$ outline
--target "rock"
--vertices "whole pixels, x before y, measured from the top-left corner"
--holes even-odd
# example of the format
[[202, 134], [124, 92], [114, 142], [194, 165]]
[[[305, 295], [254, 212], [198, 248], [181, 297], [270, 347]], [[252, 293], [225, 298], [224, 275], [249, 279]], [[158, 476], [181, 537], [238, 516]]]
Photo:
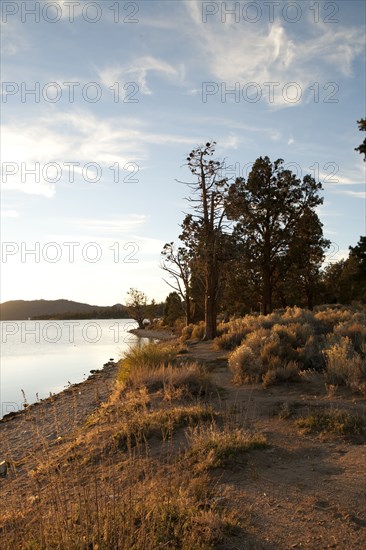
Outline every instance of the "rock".
[[1, 461], [0, 464], [0, 476], [2, 477], [6, 477], [7, 473], [8, 465], [6, 461]]

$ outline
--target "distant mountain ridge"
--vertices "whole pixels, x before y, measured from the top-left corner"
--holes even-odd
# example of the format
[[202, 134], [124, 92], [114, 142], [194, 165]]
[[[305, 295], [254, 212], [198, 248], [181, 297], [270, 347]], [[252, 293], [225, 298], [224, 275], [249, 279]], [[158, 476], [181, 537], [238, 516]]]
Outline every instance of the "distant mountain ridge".
[[22, 300], [8, 301], [0, 304], [0, 320], [22, 320], [42, 318], [60, 318], [64, 319], [79, 318], [90, 318], [94, 317], [101, 318], [110, 318], [114, 316], [123, 317], [128, 317], [126, 308], [121, 304], [117, 304], [105, 307], [87, 304], [64, 299], [54, 300], [45, 300], [42, 299], [38, 300], [28, 301]]

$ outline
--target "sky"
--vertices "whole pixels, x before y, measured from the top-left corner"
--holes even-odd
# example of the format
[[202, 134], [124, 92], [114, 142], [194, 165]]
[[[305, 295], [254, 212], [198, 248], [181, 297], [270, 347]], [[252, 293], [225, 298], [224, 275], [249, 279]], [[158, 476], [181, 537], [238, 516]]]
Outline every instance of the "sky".
[[364, 139], [355, 122], [365, 115], [365, 3], [361, 1], [314, 2], [302, 1], [213, 2], [185, 1], [39, 1], [3, 1], [1, 7], [1, 58], [2, 62], [1, 111], [1, 300], [67, 299], [99, 305], [123, 303], [131, 286], [146, 292], [149, 299], [163, 300], [171, 290], [163, 280], [160, 253], [165, 242], [177, 241], [190, 190], [181, 181], [191, 181], [185, 158], [198, 144], [216, 140], [216, 158], [224, 161], [228, 178], [247, 174], [257, 157], [283, 158], [286, 166], [301, 176], [309, 173], [323, 183], [324, 204], [318, 209], [326, 237], [333, 241], [325, 262], [348, 256], [348, 248], [365, 235], [365, 165], [360, 154], [354, 150]]

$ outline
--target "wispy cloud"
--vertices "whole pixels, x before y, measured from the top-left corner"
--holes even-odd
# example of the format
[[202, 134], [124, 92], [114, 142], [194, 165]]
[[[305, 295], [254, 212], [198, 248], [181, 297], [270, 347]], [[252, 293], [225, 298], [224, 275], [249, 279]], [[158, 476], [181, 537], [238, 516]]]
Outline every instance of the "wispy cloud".
[[72, 226], [78, 231], [88, 235], [96, 235], [103, 237], [107, 236], [110, 237], [119, 237], [128, 233], [135, 232], [138, 228], [143, 227], [146, 222], [148, 217], [145, 215], [135, 214], [131, 214], [123, 219], [114, 220], [106, 219], [81, 219], [76, 222], [72, 222]]
[[362, 191], [356, 191], [345, 189], [338, 189], [334, 191], [335, 193], [349, 196], [355, 198], [360, 199], [364, 199], [362, 200], [366, 201], [366, 190]]
[[[227, 17], [224, 24], [218, 16], [205, 23], [202, 20], [202, 12], [201, 3], [196, 0], [186, 0], [187, 12], [193, 22], [192, 37], [197, 43], [201, 53], [197, 58], [202, 60], [202, 64], [210, 70], [211, 74], [217, 81], [226, 83], [231, 87], [238, 82], [243, 86], [250, 82], [257, 83], [266, 99], [272, 107], [280, 107], [297, 105], [306, 99], [306, 93], [313, 82], [327, 78], [333, 82], [336, 75], [348, 77], [352, 75], [352, 66], [354, 61], [364, 50], [364, 34], [361, 28], [338, 26], [336, 31], [332, 25], [308, 22], [307, 33], [295, 33], [299, 27], [295, 25], [285, 25], [283, 21], [276, 20], [271, 24], [266, 24], [263, 17], [263, 22], [244, 26], [235, 22], [235, 17]], [[283, 91], [283, 86], [294, 81], [298, 86], [302, 94], [301, 100], [291, 102]], [[272, 100], [270, 95], [269, 88], [265, 83], [276, 83]], [[288, 94], [291, 100], [294, 90], [288, 90]]]
[[166, 61], [150, 56], [137, 57], [138, 58], [127, 64], [115, 66], [110, 66], [98, 71], [101, 82], [108, 87], [112, 86], [117, 82], [135, 82], [139, 87], [139, 91], [145, 95], [150, 95], [153, 93], [148, 84], [147, 80], [149, 73], [156, 73], [166, 78], [182, 79], [184, 72], [184, 68], [182, 64], [178, 70]]
[[[151, 130], [143, 119], [122, 117], [118, 118], [98, 117], [85, 110], [77, 110], [67, 113], [53, 112], [51, 116], [42, 116], [36, 120], [26, 122], [19, 119], [1, 128], [4, 145], [2, 155], [2, 191], [15, 191], [52, 197], [56, 191], [56, 183], [70, 183], [70, 174], [81, 177], [82, 169], [87, 163], [96, 163], [106, 170], [117, 163], [121, 169], [127, 169], [133, 162], [140, 170], [140, 164], [149, 158], [150, 147], [157, 144], [162, 145], [181, 144], [190, 146], [194, 143], [202, 141], [206, 136], [194, 136], [170, 133], [158, 133]], [[58, 163], [62, 178], [53, 183], [54, 172], [46, 168], [49, 163]], [[34, 169], [39, 162], [39, 177], [24, 172]], [[10, 169], [7, 176], [4, 170], [10, 163], [14, 163], [14, 175]], [[80, 163], [70, 169], [65, 163]], [[107, 170], [108, 175], [113, 179], [113, 170]]]

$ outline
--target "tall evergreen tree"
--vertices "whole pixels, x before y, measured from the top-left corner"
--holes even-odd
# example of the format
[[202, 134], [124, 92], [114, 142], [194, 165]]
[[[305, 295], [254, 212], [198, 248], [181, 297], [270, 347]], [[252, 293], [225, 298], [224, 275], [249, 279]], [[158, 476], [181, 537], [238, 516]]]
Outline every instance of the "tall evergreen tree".
[[283, 262], [289, 251], [299, 220], [306, 210], [312, 212], [316, 206], [322, 204], [323, 200], [318, 193], [323, 187], [308, 174], [301, 180], [289, 170], [284, 170], [282, 158], [272, 162], [267, 156], [258, 158], [255, 162], [247, 180], [239, 177], [229, 188], [227, 204], [227, 211], [230, 218], [237, 222], [236, 231], [241, 237], [246, 256], [252, 264], [252, 268], [260, 273], [261, 281], [259, 292], [261, 296], [262, 310], [264, 314], [271, 313], [273, 306], [272, 300], [274, 289], [283, 271]]
[[174, 325], [174, 322], [182, 316], [184, 312], [182, 302], [180, 297], [177, 292], [171, 292], [167, 297], [165, 304], [164, 313], [164, 324], [170, 326]]
[[288, 252], [284, 260], [285, 269], [282, 280], [284, 281], [285, 291], [285, 295], [289, 290], [293, 289], [293, 294], [297, 295], [296, 305], [302, 305], [302, 293], [305, 297], [305, 303], [308, 309], [312, 310], [315, 302], [315, 295], [319, 286], [321, 268], [325, 255], [325, 250], [330, 246], [330, 241], [323, 237], [322, 225], [316, 212], [307, 206], [297, 220], [289, 246]]

